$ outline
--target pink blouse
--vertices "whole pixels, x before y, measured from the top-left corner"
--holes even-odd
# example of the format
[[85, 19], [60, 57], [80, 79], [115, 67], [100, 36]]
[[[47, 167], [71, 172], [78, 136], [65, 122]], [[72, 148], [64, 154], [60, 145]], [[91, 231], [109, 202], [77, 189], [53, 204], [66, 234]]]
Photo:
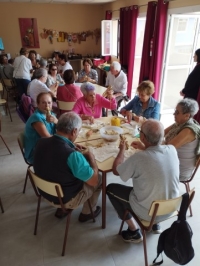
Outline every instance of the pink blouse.
[[95, 118], [100, 118], [102, 114], [102, 108], [112, 109], [111, 110], [118, 108], [117, 107], [117, 106], [115, 98], [113, 98], [110, 100], [107, 99], [98, 94], [96, 94], [96, 99], [93, 107], [91, 107], [84, 97], [79, 98], [75, 104], [72, 110], [73, 111], [78, 114], [82, 114], [90, 116], [92, 116]]

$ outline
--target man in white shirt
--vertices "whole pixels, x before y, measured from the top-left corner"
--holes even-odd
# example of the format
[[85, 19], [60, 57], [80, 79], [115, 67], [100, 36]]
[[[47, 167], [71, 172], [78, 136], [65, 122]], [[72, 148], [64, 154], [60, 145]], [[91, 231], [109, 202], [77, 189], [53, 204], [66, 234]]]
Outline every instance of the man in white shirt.
[[56, 96], [57, 90], [57, 83], [52, 85], [49, 89], [45, 84], [47, 79], [48, 74], [46, 69], [42, 68], [40, 68], [35, 71], [35, 79], [31, 81], [29, 85], [28, 84], [27, 95], [29, 95], [31, 97], [33, 106], [36, 107], [37, 107], [37, 102], [36, 100], [38, 95], [43, 92], [52, 92], [53, 96]]
[[73, 69], [69, 62], [67, 62], [67, 56], [64, 54], [58, 54], [58, 63], [59, 63], [58, 67], [58, 71], [61, 75], [62, 77], [65, 71], [66, 70], [70, 69], [74, 70]]
[[[110, 67], [110, 73], [109, 71], [106, 80], [106, 86], [111, 86], [114, 92], [113, 96], [114, 96], [117, 102], [117, 103], [121, 100], [122, 100], [125, 95], [126, 97], [127, 87], [127, 77], [125, 73], [121, 69], [121, 65], [119, 62], [115, 61], [114, 60]], [[117, 110], [112, 110], [112, 114], [114, 115], [118, 115]]]
[[27, 94], [27, 87], [31, 80], [31, 78], [30, 74], [32, 71], [32, 67], [31, 60], [27, 58], [29, 53], [27, 49], [25, 48], [21, 48], [20, 51], [20, 56], [16, 57], [13, 64], [14, 68], [13, 76], [15, 79], [20, 97], [23, 93]]

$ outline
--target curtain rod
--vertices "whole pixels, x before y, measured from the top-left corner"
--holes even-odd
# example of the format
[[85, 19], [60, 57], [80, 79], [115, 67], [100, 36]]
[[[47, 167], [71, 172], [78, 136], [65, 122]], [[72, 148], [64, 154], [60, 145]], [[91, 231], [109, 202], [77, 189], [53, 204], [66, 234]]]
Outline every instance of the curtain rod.
[[[148, 4], [143, 4], [145, 5], [137, 5], [139, 6], [135, 5], [135, 6], [139, 7], [138, 8], [146, 6], [148, 6]], [[171, 2], [172, 1], [177, 1], [175, 0], [164, 0], [163, 3]], [[111, 12], [120, 11], [120, 9], [116, 10], [110, 10]], [[153, 2], [157, 4], [157, 1], [155, 1]]]

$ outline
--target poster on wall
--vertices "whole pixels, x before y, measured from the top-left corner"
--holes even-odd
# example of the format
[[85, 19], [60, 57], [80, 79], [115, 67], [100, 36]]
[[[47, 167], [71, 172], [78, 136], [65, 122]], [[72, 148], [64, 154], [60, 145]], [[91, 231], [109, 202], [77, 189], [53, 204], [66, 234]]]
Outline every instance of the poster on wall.
[[22, 47], [33, 48], [40, 48], [39, 41], [38, 31], [37, 24], [37, 19], [33, 18], [19, 18], [19, 24], [21, 37]]

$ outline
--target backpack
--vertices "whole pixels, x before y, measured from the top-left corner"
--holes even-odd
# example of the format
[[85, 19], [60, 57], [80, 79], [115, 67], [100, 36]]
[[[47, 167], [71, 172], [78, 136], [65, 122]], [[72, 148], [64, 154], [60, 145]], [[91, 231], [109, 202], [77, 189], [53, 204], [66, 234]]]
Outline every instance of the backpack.
[[166, 255], [168, 257], [176, 263], [180, 265], [184, 265], [191, 261], [193, 259], [194, 255], [194, 249], [193, 249], [191, 240], [193, 233], [191, 228], [189, 224], [187, 223], [186, 218], [186, 214], [188, 206], [189, 200], [189, 195], [190, 194], [186, 193], [182, 196], [182, 201], [177, 221], [173, 222], [173, 223], [170, 228], [169, 228], [162, 232], [159, 238], [157, 248], [157, 256], [154, 261], [152, 265], [161, 265], [163, 262], [163, 256], [161, 261], [159, 262], [155, 262], [161, 253], [162, 257], [162, 250]]
[[16, 110], [19, 116], [24, 123], [26, 123], [26, 122], [30, 116], [34, 113], [34, 106], [33, 108], [31, 97], [27, 96], [28, 95], [23, 94], [19, 103], [18, 108], [17, 106]]

